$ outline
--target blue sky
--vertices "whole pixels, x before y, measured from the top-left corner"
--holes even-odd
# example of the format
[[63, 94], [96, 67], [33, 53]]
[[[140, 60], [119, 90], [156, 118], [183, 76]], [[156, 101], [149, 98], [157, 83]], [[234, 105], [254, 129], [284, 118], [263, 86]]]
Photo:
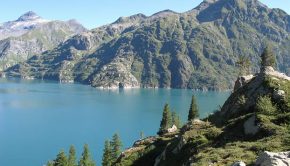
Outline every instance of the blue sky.
[[[81, 23], [88, 28], [94, 28], [106, 24], [110, 23], [114, 21], [121, 16], [128, 16], [139, 13], [143, 13], [146, 15], [151, 15], [157, 12], [162, 10], [169, 9], [179, 12], [183, 12], [191, 9], [197, 6], [202, 0], [134, 0], [6, 0], [1, 2], [0, 11], [0, 22], [3, 22], [16, 19], [22, 14], [30, 10], [35, 12], [39, 15], [43, 17], [48, 19], [59, 20], [67, 20], [73, 18], [77, 19]], [[290, 14], [290, 0], [262, 0], [260, 1], [272, 8], [281, 8]]]

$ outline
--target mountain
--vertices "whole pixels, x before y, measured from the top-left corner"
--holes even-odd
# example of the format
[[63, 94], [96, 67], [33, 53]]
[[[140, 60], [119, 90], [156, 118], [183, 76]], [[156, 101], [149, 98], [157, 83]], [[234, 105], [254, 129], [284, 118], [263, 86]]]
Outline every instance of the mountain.
[[54, 49], [46, 52], [41, 55], [37, 55], [26, 62], [13, 67], [6, 71], [7, 75], [25, 78], [38, 78], [51, 79], [70, 82], [75, 81], [101, 88], [124, 88], [141, 87], [188, 88], [204, 90], [219, 90], [232, 89], [238, 72], [238, 68], [235, 63], [242, 56], [248, 56], [252, 64], [252, 70], [257, 72], [261, 51], [267, 44], [272, 44], [277, 55], [278, 69], [290, 75], [290, 37], [290, 15], [279, 9], [271, 9], [256, 0], [204, 0], [199, 6], [185, 13], [178, 13], [168, 10], [157, 13], [149, 17], [139, 14], [129, 17], [122, 17], [113, 23], [73, 37]]
[[[248, 79], [232, 93], [221, 109], [208, 117], [202, 120], [197, 119], [186, 123], [180, 130], [169, 132], [163, 135], [150, 137], [136, 141], [132, 147], [122, 152], [118, 160], [112, 165], [134, 165], [177, 166], [182, 165], [199, 166], [208, 165], [217, 166], [221, 165], [232, 166], [256, 165], [263, 166], [285, 166], [290, 164], [288, 156], [289, 152], [281, 153], [276, 152], [286, 151], [290, 150], [289, 142], [290, 138], [289, 130], [290, 106], [290, 78], [284, 74], [274, 71], [272, 67], [267, 67], [266, 71], [255, 75], [248, 76]], [[268, 151], [274, 151], [275, 153], [271, 153]]]
[[73, 35], [79, 33], [86, 31], [86, 29], [81, 25], [74, 20], [70, 20], [66, 22], [60, 21], [52, 21], [44, 19], [39, 16], [31, 11], [24, 14], [14, 21], [11, 21], [0, 24], [0, 71], [19, 63], [25, 61], [31, 57], [36, 54], [40, 54], [47, 50], [52, 49]]

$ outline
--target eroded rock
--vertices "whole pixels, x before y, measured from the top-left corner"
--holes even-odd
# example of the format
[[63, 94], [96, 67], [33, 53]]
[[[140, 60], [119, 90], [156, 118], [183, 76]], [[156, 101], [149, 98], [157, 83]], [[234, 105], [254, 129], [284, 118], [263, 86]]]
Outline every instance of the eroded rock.
[[259, 166], [289, 166], [290, 164], [290, 151], [286, 152], [282, 152], [276, 153], [266, 151], [259, 155], [259, 156], [255, 164]]
[[246, 84], [253, 78], [254, 78], [254, 75], [248, 75], [246, 76], [242, 76], [238, 77], [238, 78], [235, 83], [234, 87], [234, 91], [235, 91], [241, 87]]

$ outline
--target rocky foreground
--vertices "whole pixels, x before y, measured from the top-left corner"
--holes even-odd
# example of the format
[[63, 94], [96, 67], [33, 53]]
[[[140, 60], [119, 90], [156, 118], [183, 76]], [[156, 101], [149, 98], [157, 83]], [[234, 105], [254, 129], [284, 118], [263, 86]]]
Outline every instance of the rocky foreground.
[[196, 120], [189, 122], [179, 130], [169, 132], [161, 136], [150, 137], [135, 142], [133, 146], [122, 153], [115, 165], [156, 165], [176, 166], [180, 165], [203, 166], [225, 166], [223, 165], [236, 166], [254, 165], [265, 166], [286, 166], [290, 165], [290, 134], [289, 130], [290, 122], [290, 78], [285, 75], [274, 70], [270, 67], [266, 67], [267, 70], [253, 76], [247, 76], [243, 78], [243, 82], [239, 84], [220, 110], [211, 115], [207, 118], [202, 120]]

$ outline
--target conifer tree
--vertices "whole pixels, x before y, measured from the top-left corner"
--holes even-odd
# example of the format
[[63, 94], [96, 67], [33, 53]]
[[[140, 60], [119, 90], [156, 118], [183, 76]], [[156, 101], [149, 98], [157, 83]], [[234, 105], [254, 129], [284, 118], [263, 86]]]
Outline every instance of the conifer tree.
[[190, 107], [188, 117], [188, 121], [194, 120], [195, 119], [199, 117], [199, 112], [196, 100], [194, 95], [193, 94]]
[[46, 165], [47, 166], [54, 166], [54, 162], [52, 161], [48, 161]]
[[77, 161], [76, 155], [76, 151], [74, 146], [72, 145], [71, 145], [69, 150], [68, 165], [69, 166], [77, 166], [77, 162], [76, 159]]
[[240, 56], [237, 62], [236, 63], [239, 68], [239, 75], [246, 75], [250, 74], [250, 72], [251, 62], [249, 58], [245, 56]]
[[112, 164], [112, 148], [111, 144], [109, 140], [106, 140], [105, 142], [105, 146], [103, 152], [102, 162], [102, 166], [111, 166]]
[[267, 46], [264, 50], [261, 56], [261, 70], [264, 71], [267, 66], [275, 67], [276, 65], [276, 61], [275, 56], [272, 50], [272, 46], [271, 45], [267, 45]]
[[172, 112], [172, 125], [174, 125], [178, 128], [182, 127], [181, 126], [180, 118], [178, 114], [176, 112]]
[[110, 144], [111, 144], [112, 150], [111, 157], [114, 162], [116, 161], [121, 153], [122, 149], [122, 143], [120, 138], [118, 134], [116, 134], [118, 133], [114, 134], [112, 140]]
[[93, 160], [91, 159], [88, 145], [86, 143], [84, 146], [84, 149], [80, 160], [78, 166], [95, 166], [95, 164]]
[[60, 152], [61, 153], [59, 153], [54, 161], [54, 164], [52, 165], [57, 166], [68, 166], [68, 161], [65, 153], [62, 149]]
[[144, 139], [145, 137], [144, 132], [142, 130], [140, 133], [140, 139]]
[[160, 124], [160, 128], [158, 132], [159, 135], [161, 135], [165, 133], [166, 133], [167, 129], [173, 126], [171, 126], [172, 124], [172, 117], [169, 106], [168, 104], [165, 104], [163, 111], [162, 119]]

